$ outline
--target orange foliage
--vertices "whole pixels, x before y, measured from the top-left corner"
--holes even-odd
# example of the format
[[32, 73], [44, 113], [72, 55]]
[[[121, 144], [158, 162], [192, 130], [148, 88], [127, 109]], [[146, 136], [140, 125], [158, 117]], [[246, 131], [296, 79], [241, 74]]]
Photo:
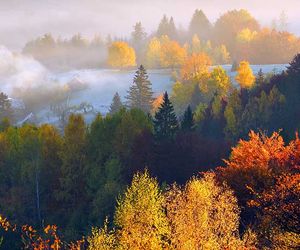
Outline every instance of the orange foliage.
[[207, 54], [203, 53], [198, 53], [200, 54], [193, 54], [185, 60], [185, 61], [181, 69], [181, 78], [185, 80], [194, 79], [204, 74], [208, 74], [209, 65], [210, 67], [212, 63], [211, 60]]
[[156, 97], [152, 103], [152, 113], [154, 114], [156, 112], [163, 102], [163, 94], [161, 94], [157, 97]]
[[225, 162], [227, 167], [220, 167], [217, 172], [220, 180], [225, 181], [233, 188], [240, 202], [242, 207], [255, 207], [254, 211], [261, 211], [264, 220], [269, 217], [267, 224], [271, 221], [288, 231], [300, 233], [300, 141], [298, 136], [286, 146], [282, 137], [276, 131], [272, 136], [268, 137], [265, 135], [252, 132], [249, 135], [250, 139], [247, 141], [241, 139], [237, 146], [233, 148], [230, 159]]
[[166, 39], [166, 41], [163, 41], [162, 45], [161, 46], [161, 51], [160, 62], [162, 67], [169, 67], [174, 68], [179, 66], [183, 64], [186, 57], [186, 52], [185, 48], [181, 47], [178, 42]]
[[6, 232], [13, 232], [20, 235], [23, 245], [23, 249], [42, 250], [51, 250], [49, 249], [58, 250], [65, 249], [76, 250], [80, 250], [84, 246], [85, 242], [84, 238], [75, 242], [67, 243], [62, 241], [58, 233], [58, 229], [56, 225], [47, 225], [40, 234], [36, 229], [29, 225], [22, 225], [21, 227], [17, 227], [17, 225], [13, 225], [4, 217], [0, 216], [0, 227]]

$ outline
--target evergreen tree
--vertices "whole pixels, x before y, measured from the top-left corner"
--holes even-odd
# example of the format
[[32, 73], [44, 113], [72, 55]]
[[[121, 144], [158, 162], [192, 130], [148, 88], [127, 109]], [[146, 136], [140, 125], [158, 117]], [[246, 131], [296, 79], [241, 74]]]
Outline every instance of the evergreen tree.
[[5, 118], [11, 119], [13, 114], [13, 110], [12, 109], [10, 100], [9, 100], [7, 95], [2, 92], [0, 94], [0, 121], [1, 121]]
[[265, 79], [262, 69], [260, 69], [256, 77], [256, 85], [258, 86], [262, 86], [264, 83]]
[[158, 37], [165, 36], [163, 35], [168, 35], [169, 23], [168, 19], [166, 15], [164, 15], [158, 27], [157, 34]]
[[209, 37], [211, 29], [211, 23], [203, 12], [204, 11], [196, 9], [191, 20], [189, 27], [189, 33], [192, 38], [193, 35], [197, 35], [200, 39], [207, 40], [209, 39]]
[[86, 188], [86, 126], [83, 117], [80, 115], [71, 114], [67, 125], [64, 132], [65, 133], [63, 147], [61, 154], [62, 163], [61, 170], [60, 187], [56, 195], [58, 201], [61, 202], [61, 211], [64, 216], [62, 219], [62, 223], [68, 228], [68, 236], [72, 237], [76, 236], [74, 230], [82, 230], [85, 219], [83, 219], [84, 210], [86, 206], [87, 199]]
[[300, 53], [296, 55], [293, 60], [288, 67], [287, 73], [290, 75], [297, 75], [299, 78], [300, 72]]
[[177, 32], [175, 24], [173, 17], [171, 17], [169, 21], [168, 34], [169, 38], [175, 40], [177, 40]]
[[162, 105], [159, 108], [155, 115], [154, 122], [154, 127], [155, 133], [158, 139], [169, 139], [173, 138], [178, 129], [178, 123], [176, 115], [172, 104], [169, 99], [167, 92], [165, 92]]
[[137, 59], [137, 63], [141, 63], [141, 62], [143, 58], [144, 48], [145, 40], [147, 35], [145, 32], [143, 27], [142, 26], [141, 22], [137, 22], [134, 26], [134, 30], [131, 34], [131, 39], [132, 45], [135, 50]]
[[192, 131], [194, 127], [193, 113], [190, 106], [188, 106], [184, 113], [183, 118], [183, 120], [181, 122], [181, 130], [186, 131]]
[[128, 92], [128, 96], [126, 97], [127, 101], [127, 106], [130, 108], [136, 108], [140, 109], [145, 112], [148, 113], [151, 111], [153, 99], [152, 96], [153, 95], [151, 82], [149, 81], [147, 73], [144, 67], [141, 65], [136, 72], [133, 82], [133, 83]]
[[121, 99], [118, 93], [119, 92], [116, 92], [113, 98], [112, 103], [111, 103], [109, 112], [110, 114], [114, 114], [118, 112], [123, 106], [122, 101], [121, 103]]
[[177, 32], [173, 17], [172, 16], [169, 20], [166, 15], [164, 15], [158, 27], [157, 34], [158, 37], [164, 36], [168, 36], [170, 39], [175, 40], [176, 40], [177, 36]]

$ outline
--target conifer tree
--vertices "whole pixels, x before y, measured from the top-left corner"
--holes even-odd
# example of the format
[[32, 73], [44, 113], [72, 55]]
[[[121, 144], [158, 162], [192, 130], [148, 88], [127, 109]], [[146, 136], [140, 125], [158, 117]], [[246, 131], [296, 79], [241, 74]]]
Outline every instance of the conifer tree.
[[172, 16], [169, 20], [168, 17], [165, 15], [164, 15], [158, 27], [157, 34], [158, 37], [164, 36], [168, 36], [171, 39], [176, 40], [177, 36], [177, 32], [173, 17]]
[[118, 112], [121, 108], [122, 110], [123, 105], [121, 101], [120, 94], [119, 96], [118, 92], [116, 92], [113, 98], [112, 103], [111, 103], [109, 112], [110, 114], [114, 114]]
[[169, 139], [173, 138], [175, 134], [178, 129], [178, 123], [176, 115], [172, 104], [169, 99], [167, 92], [165, 92], [162, 105], [159, 108], [155, 115], [154, 122], [154, 127], [155, 133], [158, 139]]
[[149, 81], [147, 73], [143, 65], [141, 65], [136, 72], [133, 82], [133, 83], [128, 92], [128, 96], [126, 97], [127, 101], [127, 106], [130, 108], [137, 108], [147, 113], [149, 113], [151, 110], [153, 100], [152, 95], [153, 95], [151, 82]]
[[192, 131], [194, 127], [193, 113], [190, 106], [188, 106], [184, 113], [183, 118], [183, 120], [181, 122], [181, 130], [186, 131]]
[[147, 35], [141, 23], [142, 22], [138, 22], [133, 26], [134, 30], [131, 34], [131, 39], [132, 45], [135, 50], [137, 59], [137, 63], [141, 63], [142, 59], [143, 61], [144, 48], [145, 40]]
[[262, 86], [264, 83], [265, 79], [264, 75], [262, 71], [262, 69], [260, 69], [256, 77], [256, 81], [255, 81], [257, 86]]
[[166, 15], [164, 15], [158, 27], [157, 34], [158, 37], [165, 36], [163, 35], [168, 35], [169, 23], [168, 19]]
[[189, 27], [189, 33], [192, 38], [193, 35], [197, 35], [200, 38], [204, 40], [208, 40], [211, 28], [211, 23], [203, 12], [204, 11], [200, 10], [196, 9], [191, 20]]

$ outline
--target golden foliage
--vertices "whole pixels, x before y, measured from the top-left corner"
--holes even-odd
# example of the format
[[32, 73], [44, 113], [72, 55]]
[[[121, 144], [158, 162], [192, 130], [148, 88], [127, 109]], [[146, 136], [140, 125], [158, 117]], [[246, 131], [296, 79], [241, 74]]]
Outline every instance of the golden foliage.
[[100, 229], [96, 228], [92, 228], [92, 235], [88, 237], [87, 242], [88, 240], [89, 245], [88, 249], [91, 250], [109, 250], [114, 249], [116, 248], [116, 244], [115, 231], [110, 231], [108, 228], [108, 221], [106, 217], [103, 228]]
[[203, 53], [198, 53], [200, 54], [193, 54], [187, 58], [181, 68], [181, 75], [182, 79], [186, 80], [193, 79], [197, 79], [203, 75], [208, 74], [208, 70], [212, 63], [210, 58], [209, 58], [207, 54]]
[[179, 66], [183, 64], [186, 57], [186, 52], [185, 48], [181, 47], [178, 42], [170, 40], [166, 37], [163, 37], [162, 40], [161, 44], [161, 48], [160, 63], [162, 67], [169, 67], [174, 68]]
[[238, 74], [236, 77], [236, 80], [242, 88], [252, 88], [255, 82], [255, 77], [253, 74], [252, 70], [249, 65], [249, 62], [245, 61], [241, 61], [237, 70]]
[[243, 245], [242, 241], [239, 238], [238, 230], [239, 222], [239, 209], [237, 204], [237, 200], [230, 189], [225, 185], [219, 185], [217, 184], [213, 173], [206, 173], [202, 179], [196, 178], [192, 178], [183, 189], [173, 186], [167, 194], [167, 212], [168, 218], [171, 224], [171, 241], [172, 249], [190, 250], [195, 249], [237, 249]]
[[143, 173], [137, 173], [133, 178], [131, 186], [127, 188], [124, 196], [119, 199], [115, 215], [115, 223], [118, 228], [117, 233], [118, 242], [121, 249], [129, 249], [150, 250], [163, 249], [165, 243], [164, 239], [169, 237], [169, 228], [166, 216], [163, 209], [164, 198], [160, 190], [156, 179], [150, 177], [147, 171]]
[[156, 37], [155, 37], [151, 39], [148, 45], [146, 55], [146, 63], [147, 67], [152, 68], [156, 68], [160, 66], [161, 47], [161, 43], [159, 39]]
[[154, 114], [155, 114], [155, 113], [161, 105], [163, 102], [163, 94], [160, 94], [160, 95], [156, 97], [152, 103], [152, 109], [151, 113]]
[[113, 42], [110, 46], [108, 50], [108, 64], [113, 67], [119, 67], [124, 68], [134, 66], [136, 65], [136, 57], [134, 49], [127, 44], [126, 42], [118, 41], [117, 42]]

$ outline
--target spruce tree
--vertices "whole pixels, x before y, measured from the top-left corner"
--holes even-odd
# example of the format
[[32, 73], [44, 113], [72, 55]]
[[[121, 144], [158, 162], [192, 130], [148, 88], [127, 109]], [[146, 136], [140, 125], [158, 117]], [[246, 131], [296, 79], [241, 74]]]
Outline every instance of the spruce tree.
[[191, 38], [193, 35], [197, 35], [200, 39], [204, 40], [208, 40], [210, 35], [211, 28], [212, 26], [210, 22], [202, 10], [200, 10], [196, 9], [191, 20], [189, 27], [189, 33]]
[[172, 139], [176, 133], [178, 129], [178, 123], [176, 115], [172, 104], [169, 99], [167, 92], [166, 91], [163, 98], [163, 102], [156, 113], [154, 119], [154, 126], [155, 134], [158, 139]]
[[192, 131], [194, 127], [193, 113], [190, 106], [188, 106], [184, 113], [183, 118], [181, 122], [181, 130], [184, 131]]
[[141, 23], [142, 22], [138, 22], [133, 26], [134, 30], [131, 34], [131, 41], [132, 45], [135, 50], [137, 58], [137, 62], [140, 63], [143, 59], [144, 50], [145, 42], [147, 35]]
[[119, 92], [116, 92], [113, 98], [112, 103], [111, 103], [109, 112], [110, 114], [114, 114], [117, 113], [121, 108], [122, 110], [123, 105], [121, 101], [121, 99], [118, 93]]
[[157, 34], [158, 38], [159, 37], [166, 35], [168, 36], [169, 34], [169, 23], [168, 19], [166, 15], [164, 15], [158, 27]]
[[152, 96], [153, 95], [151, 82], [149, 81], [147, 73], [144, 67], [141, 65], [138, 70], [137, 70], [134, 78], [133, 83], [128, 92], [128, 95], [126, 96], [128, 108], [133, 109], [131, 108], [136, 108], [140, 109], [145, 112], [148, 113], [151, 111], [153, 99]]
[[265, 79], [264, 75], [262, 71], [262, 69], [260, 69], [256, 77], [256, 85], [258, 86], [262, 86], [264, 83]]

